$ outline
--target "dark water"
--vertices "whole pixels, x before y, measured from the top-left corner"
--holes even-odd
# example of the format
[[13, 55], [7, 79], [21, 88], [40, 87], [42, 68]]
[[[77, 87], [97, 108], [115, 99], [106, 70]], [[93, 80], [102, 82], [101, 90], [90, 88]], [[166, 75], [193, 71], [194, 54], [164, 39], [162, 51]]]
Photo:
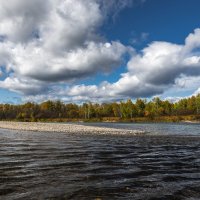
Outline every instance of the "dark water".
[[[107, 199], [162, 200], [177, 200], [182, 199], [195, 200], [200, 199], [200, 137], [196, 131], [197, 125], [189, 125], [194, 127], [193, 133], [175, 135], [170, 134], [160, 135], [133, 136], [99, 136], [59, 134], [51, 133], [24, 132], [0, 130], [0, 200], [15, 199], [93, 199]], [[179, 130], [183, 130], [183, 126], [188, 126], [181, 124]]]

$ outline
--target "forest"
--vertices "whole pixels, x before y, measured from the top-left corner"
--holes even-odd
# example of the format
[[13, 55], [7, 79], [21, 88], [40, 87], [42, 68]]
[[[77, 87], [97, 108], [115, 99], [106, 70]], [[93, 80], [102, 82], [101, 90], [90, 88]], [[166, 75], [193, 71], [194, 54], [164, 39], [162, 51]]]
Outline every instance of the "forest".
[[125, 101], [104, 103], [95, 103], [89, 102], [81, 104], [67, 103], [67, 104], [60, 101], [48, 101], [38, 104], [30, 102], [20, 105], [4, 104], [0, 104], [0, 120], [31, 121], [61, 121], [59, 122], [75, 121], [131, 121], [135, 122], [140, 121], [170, 121], [174, 122], [184, 120], [200, 120], [200, 95], [189, 97], [191, 98], [185, 98], [173, 103], [167, 100], [161, 100], [159, 97], [153, 98], [150, 102], [145, 99], [138, 99], [134, 101], [130, 99]]

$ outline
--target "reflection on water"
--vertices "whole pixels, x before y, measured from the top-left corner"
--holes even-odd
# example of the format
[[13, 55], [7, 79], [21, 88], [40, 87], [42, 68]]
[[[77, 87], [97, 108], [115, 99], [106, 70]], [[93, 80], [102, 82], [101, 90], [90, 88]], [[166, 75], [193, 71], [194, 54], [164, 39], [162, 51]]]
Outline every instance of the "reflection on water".
[[92, 136], [86, 135], [82, 136], [57, 133], [41, 133], [12, 131], [0, 130], [0, 199], [4, 200], [11, 199], [79, 199], [134, 199], [139, 200], [178, 199], [200, 199], [200, 136], [142, 136], [138, 137], [124, 136]]

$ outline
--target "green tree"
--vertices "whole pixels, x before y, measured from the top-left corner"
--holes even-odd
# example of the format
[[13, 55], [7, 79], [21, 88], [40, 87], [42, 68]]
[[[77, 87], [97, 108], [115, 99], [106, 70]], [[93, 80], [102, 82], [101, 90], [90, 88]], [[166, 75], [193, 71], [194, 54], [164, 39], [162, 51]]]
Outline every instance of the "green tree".
[[138, 99], [137, 98], [135, 105], [137, 109], [138, 113], [138, 116], [143, 117], [145, 113], [145, 106], [146, 100]]

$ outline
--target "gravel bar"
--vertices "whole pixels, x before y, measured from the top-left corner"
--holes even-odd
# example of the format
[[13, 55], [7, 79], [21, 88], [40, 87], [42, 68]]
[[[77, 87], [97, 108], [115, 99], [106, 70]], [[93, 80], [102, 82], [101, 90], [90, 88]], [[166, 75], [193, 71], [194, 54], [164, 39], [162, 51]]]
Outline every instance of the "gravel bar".
[[123, 135], [127, 134], [136, 135], [140, 135], [145, 133], [144, 131], [134, 130], [118, 129], [114, 128], [100, 127], [89, 126], [74, 124], [69, 124], [53, 123], [49, 123], [29, 122], [15, 122], [1, 121], [0, 124], [0, 128], [5, 129], [20, 130], [25, 131], [29, 131], [48, 132], [55, 132], [83, 134], [109, 134]]

